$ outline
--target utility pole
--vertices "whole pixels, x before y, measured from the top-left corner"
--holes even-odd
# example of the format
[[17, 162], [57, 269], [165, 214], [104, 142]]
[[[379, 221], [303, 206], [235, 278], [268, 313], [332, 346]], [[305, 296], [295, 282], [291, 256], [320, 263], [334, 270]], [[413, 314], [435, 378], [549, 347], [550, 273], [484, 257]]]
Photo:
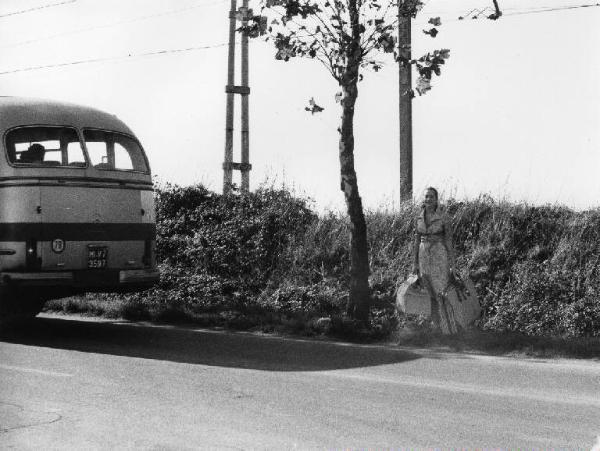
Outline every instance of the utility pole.
[[229, 18], [230, 22], [229, 27], [228, 65], [228, 76], [226, 90], [227, 95], [226, 106], [226, 124], [225, 147], [223, 169], [224, 174], [223, 185], [223, 194], [230, 193], [232, 186], [232, 175], [233, 149], [233, 140], [234, 100], [233, 91], [229, 91], [229, 87], [234, 85], [235, 63], [235, 36], [236, 14], [236, 0], [231, 0], [231, 6], [229, 14]]
[[[241, 86], [235, 86], [235, 42], [236, 20], [241, 19], [243, 27], [247, 25], [250, 12], [248, 8], [248, 0], [243, 0], [242, 7], [238, 13], [236, 0], [232, 0], [229, 15], [230, 22], [229, 31], [228, 64], [228, 76], [225, 91], [227, 95], [226, 108], [226, 125], [225, 146], [223, 168], [223, 194], [231, 193], [233, 186], [233, 170], [239, 170], [241, 174], [241, 192], [249, 192], [249, 172], [251, 168], [249, 161], [249, 99], [250, 89], [248, 85], [248, 36], [242, 32], [241, 45], [241, 58], [242, 82]], [[233, 162], [234, 105], [234, 104], [234, 94], [240, 94], [242, 98], [241, 120], [242, 124], [241, 131], [241, 163]]]
[[412, 156], [413, 152], [412, 139], [412, 99], [413, 95], [412, 86], [411, 44], [411, 16], [408, 12], [403, 10], [404, 2], [400, 2], [398, 16], [398, 39], [400, 60], [399, 65], [399, 117], [400, 149], [400, 201], [402, 202], [411, 200], [413, 195], [413, 185]]
[[[243, 192], [249, 192], [249, 172], [251, 167], [249, 163], [249, 95], [250, 91], [249, 84], [249, 76], [248, 37], [247, 33], [242, 33], [241, 44], [241, 77], [242, 87], [248, 91], [242, 94], [241, 125], [241, 161], [242, 167], [240, 167], [241, 175], [241, 188]], [[243, 0], [243, 26], [247, 26], [247, 21], [249, 13], [248, 6], [248, 0]]]

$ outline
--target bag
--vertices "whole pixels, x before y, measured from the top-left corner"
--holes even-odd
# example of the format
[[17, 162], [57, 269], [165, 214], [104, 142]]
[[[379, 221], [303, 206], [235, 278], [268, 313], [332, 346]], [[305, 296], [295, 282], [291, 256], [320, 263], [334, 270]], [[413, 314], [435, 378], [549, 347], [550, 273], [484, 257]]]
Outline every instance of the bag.
[[410, 275], [399, 287], [396, 294], [396, 307], [398, 311], [405, 314], [431, 316], [431, 298], [426, 288], [421, 284], [417, 275]]
[[451, 279], [446, 289], [442, 294], [440, 298], [441, 312], [442, 331], [446, 333], [446, 329], [451, 333], [466, 329], [470, 326], [481, 316], [482, 310], [481, 306], [476, 294], [474, 285], [470, 278], [466, 276], [461, 277], [455, 274]]

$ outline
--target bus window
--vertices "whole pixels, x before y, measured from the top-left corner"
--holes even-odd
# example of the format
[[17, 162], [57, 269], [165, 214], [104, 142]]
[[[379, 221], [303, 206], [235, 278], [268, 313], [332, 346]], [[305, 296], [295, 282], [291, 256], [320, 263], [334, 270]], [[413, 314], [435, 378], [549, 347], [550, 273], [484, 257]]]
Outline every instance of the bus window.
[[55, 166], [86, 167], [85, 159], [82, 147], [75, 129], [64, 127], [39, 127], [24, 127], [11, 130], [6, 134], [6, 148], [10, 162], [17, 165], [38, 166]]
[[126, 135], [118, 133], [99, 130], [85, 129], [83, 133], [91, 162], [97, 169], [133, 171], [148, 173], [148, 167], [142, 149], [136, 140]]
[[85, 159], [82, 148], [81, 144], [78, 140], [77, 142], [69, 142], [67, 146], [67, 157], [70, 166], [74, 166], [85, 167], [86, 165]]
[[106, 142], [98, 141], [86, 141], [87, 148], [89, 157], [92, 165], [96, 167], [102, 167], [104, 164], [106, 168], [109, 168], [108, 163], [108, 157], [107, 146]]
[[125, 170], [133, 170], [133, 164], [129, 152], [119, 143], [115, 142], [115, 168]]

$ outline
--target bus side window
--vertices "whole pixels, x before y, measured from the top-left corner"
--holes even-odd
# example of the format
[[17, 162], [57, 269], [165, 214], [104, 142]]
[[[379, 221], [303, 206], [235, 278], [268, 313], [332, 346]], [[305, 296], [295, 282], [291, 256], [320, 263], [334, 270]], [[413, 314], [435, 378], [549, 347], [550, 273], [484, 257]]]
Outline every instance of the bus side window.
[[115, 132], [92, 129], [84, 129], [83, 135], [88, 149], [89, 156], [94, 167], [101, 169], [128, 171], [148, 172], [147, 164], [141, 146], [134, 138], [127, 135]]
[[119, 143], [115, 142], [114, 150], [115, 154], [115, 168], [123, 170], [133, 170], [133, 164], [130, 156], [128, 151]]
[[79, 141], [75, 142], [68, 142], [66, 149], [66, 154], [67, 164], [70, 166], [81, 167], [85, 167], [86, 165], [85, 159], [81, 145]]
[[89, 157], [93, 166], [100, 168], [109, 168], [108, 159], [108, 152], [107, 143], [103, 141], [86, 141], [87, 148]]

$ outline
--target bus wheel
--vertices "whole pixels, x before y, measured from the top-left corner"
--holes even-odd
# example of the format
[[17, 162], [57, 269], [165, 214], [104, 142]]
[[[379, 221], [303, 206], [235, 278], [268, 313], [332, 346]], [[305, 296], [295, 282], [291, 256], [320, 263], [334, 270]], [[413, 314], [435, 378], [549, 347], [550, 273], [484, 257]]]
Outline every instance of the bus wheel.
[[2, 327], [22, 322], [35, 317], [42, 309], [45, 303], [45, 299], [41, 296], [33, 293], [20, 292], [13, 287], [7, 286], [0, 286], [0, 324]]

